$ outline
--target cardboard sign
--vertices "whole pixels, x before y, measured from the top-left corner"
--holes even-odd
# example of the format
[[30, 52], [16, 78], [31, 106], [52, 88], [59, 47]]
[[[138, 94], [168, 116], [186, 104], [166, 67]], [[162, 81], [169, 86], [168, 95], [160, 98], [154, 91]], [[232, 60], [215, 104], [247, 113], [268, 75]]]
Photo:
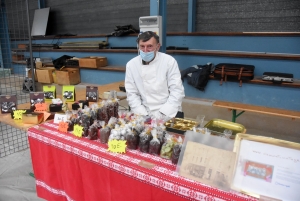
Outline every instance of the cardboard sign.
[[110, 151], [116, 153], [125, 153], [126, 148], [127, 144], [126, 146], [126, 141], [124, 140], [111, 140], [109, 141], [108, 142], [108, 151]]
[[59, 124], [59, 126], [58, 130], [62, 132], [67, 133], [68, 125], [69, 124], [63, 121], [62, 120]]
[[67, 116], [64, 114], [55, 114], [54, 119], [54, 123], [55, 123], [59, 124], [61, 121], [65, 121], [63, 122], [67, 121]]
[[74, 127], [73, 134], [78, 137], [82, 137], [83, 129], [83, 127], [78, 125], [74, 125]]
[[48, 111], [48, 104], [46, 103], [37, 103], [36, 105], [35, 103], [35, 108], [34, 112], [41, 112]]
[[26, 110], [17, 110], [13, 111], [13, 113], [14, 119], [22, 119], [22, 114], [26, 112]]

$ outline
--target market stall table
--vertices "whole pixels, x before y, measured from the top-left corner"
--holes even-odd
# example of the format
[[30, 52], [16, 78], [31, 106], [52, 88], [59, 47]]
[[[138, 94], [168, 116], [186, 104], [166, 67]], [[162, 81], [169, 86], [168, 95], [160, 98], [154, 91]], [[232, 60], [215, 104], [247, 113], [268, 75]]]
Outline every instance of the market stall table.
[[108, 152], [106, 144], [102, 144], [98, 141], [93, 141], [83, 138], [79, 138], [70, 133], [63, 133], [58, 131], [58, 125], [51, 122], [46, 122], [28, 129], [28, 135], [33, 166], [34, 174], [36, 179], [37, 195], [47, 200], [76, 200], [81, 201], [86, 200], [90, 201], [99, 200], [119, 201], [124, 200], [141, 200], [145, 201], [156, 200], [170, 200], [174, 201], [189, 200], [249, 200], [253, 201], [258, 199], [246, 195], [235, 192], [226, 192], [182, 177], [175, 171], [176, 166], [172, 164], [170, 160], [163, 159], [157, 156], [153, 156], [136, 150], [127, 150], [125, 154], [120, 154]]

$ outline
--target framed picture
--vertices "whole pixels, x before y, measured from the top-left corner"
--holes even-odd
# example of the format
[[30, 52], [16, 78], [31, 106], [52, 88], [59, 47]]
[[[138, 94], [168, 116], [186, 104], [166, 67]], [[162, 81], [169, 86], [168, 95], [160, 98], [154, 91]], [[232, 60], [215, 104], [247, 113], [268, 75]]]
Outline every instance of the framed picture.
[[236, 137], [234, 152], [236, 152], [236, 163], [231, 188], [258, 198], [266, 197], [279, 200], [290, 201], [298, 200], [300, 196], [300, 144], [272, 138], [239, 133]]

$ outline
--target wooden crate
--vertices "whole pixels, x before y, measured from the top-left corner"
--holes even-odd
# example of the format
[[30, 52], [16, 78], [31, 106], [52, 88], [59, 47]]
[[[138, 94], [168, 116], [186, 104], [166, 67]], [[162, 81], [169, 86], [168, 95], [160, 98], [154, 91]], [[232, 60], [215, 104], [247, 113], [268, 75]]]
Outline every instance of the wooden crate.
[[[32, 69], [29, 69], [28, 72], [28, 78], [32, 78]], [[33, 80], [38, 81], [37, 76], [36, 69], [34, 75], [35, 73], [35, 79]]]
[[12, 56], [12, 60], [15, 61], [20, 61], [24, 60], [24, 55], [13, 54]]
[[56, 84], [65, 85], [74, 85], [80, 83], [80, 72], [78, 68], [64, 68], [61, 70], [55, 70], [55, 76]]
[[26, 49], [27, 48], [27, 44], [18, 44], [18, 49]]
[[43, 68], [39, 69], [36, 69], [36, 73], [38, 82], [41, 83], [45, 83], [50, 84], [54, 82], [53, 77], [53, 73], [55, 70], [55, 68]]
[[107, 58], [105, 57], [83, 57], [85, 58], [80, 58], [79, 61], [79, 66], [82, 68], [94, 68], [103, 67], [107, 66]]

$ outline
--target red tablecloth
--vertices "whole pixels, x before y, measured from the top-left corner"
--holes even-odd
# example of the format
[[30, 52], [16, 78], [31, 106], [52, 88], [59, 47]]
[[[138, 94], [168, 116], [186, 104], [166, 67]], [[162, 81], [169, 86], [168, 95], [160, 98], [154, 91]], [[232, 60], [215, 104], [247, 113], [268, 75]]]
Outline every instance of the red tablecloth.
[[[98, 141], [91, 141], [87, 139], [76, 137], [70, 133], [63, 133], [58, 131], [58, 125], [53, 123], [45, 123], [41, 125], [33, 127], [28, 130], [28, 135], [33, 166], [38, 196], [47, 200], [60, 201], [66, 200], [87, 201], [119, 201], [126, 200], [137, 201], [168, 200], [172, 201], [193, 200], [217, 201], [222, 200], [249, 200], [253, 201], [258, 199], [235, 192], [226, 192], [182, 177], [175, 171], [176, 167], [170, 161], [134, 150], [127, 150], [125, 154], [116, 154], [107, 151], [107, 145], [102, 144]], [[145, 161], [154, 164], [154, 167], [150, 169], [139, 165], [140, 161]]]

